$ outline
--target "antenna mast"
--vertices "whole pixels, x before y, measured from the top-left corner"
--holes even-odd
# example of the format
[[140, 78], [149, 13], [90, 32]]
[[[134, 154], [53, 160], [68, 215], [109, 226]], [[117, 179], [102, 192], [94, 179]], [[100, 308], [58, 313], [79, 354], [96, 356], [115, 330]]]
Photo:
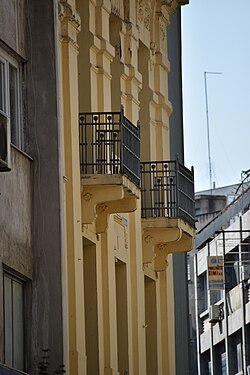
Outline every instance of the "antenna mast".
[[209, 169], [210, 190], [212, 190], [212, 171], [211, 158], [210, 139], [210, 135], [209, 120], [208, 103], [207, 86], [207, 82], [206, 75], [209, 74], [223, 74], [220, 72], [204, 72], [205, 93], [206, 111], [207, 132], [208, 153]]

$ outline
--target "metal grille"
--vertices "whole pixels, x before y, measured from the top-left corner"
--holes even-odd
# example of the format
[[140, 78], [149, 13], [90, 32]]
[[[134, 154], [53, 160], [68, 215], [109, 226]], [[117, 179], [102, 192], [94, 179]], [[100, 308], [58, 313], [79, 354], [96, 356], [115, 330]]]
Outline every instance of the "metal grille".
[[182, 218], [187, 221], [192, 225], [194, 225], [194, 177], [193, 168], [191, 171], [182, 165], [177, 161], [160, 161], [155, 162], [141, 162], [142, 208], [142, 218], [155, 217], [161, 217]]
[[140, 126], [135, 127], [124, 115], [122, 108], [121, 112], [106, 112], [84, 113], [80, 113], [79, 118], [80, 157], [81, 172], [85, 174], [124, 174], [128, 177], [138, 186], [140, 186]]

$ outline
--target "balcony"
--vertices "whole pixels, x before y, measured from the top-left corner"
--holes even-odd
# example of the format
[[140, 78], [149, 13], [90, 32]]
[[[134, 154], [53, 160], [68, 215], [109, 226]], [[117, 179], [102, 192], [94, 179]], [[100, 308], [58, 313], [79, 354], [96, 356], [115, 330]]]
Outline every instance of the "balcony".
[[143, 235], [144, 263], [153, 263], [155, 270], [161, 270], [165, 268], [166, 264], [166, 257], [168, 253], [184, 251], [188, 251], [192, 249], [194, 233], [195, 216], [194, 211], [194, 173], [192, 168], [191, 172], [177, 161], [167, 161], [145, 162], [141, 162], [141, 171], [142, 221]]
[[84, 224], [93, 223], [97, 218], [96, 225], [96, 229], [99, 234], [105, 230], [107, 214], [118, 212], [133, 212], [137, 207], [137, 199], [139, 198], [140, 178], [140, 128], [138, 122], [138, 127], [134, 126], [124, 115], [122, 107], [120, 112], [107, 112], [79, 113], [79, 120], [80, 158], [81, 182], [81, 186], [83, 202], [82, 217]]

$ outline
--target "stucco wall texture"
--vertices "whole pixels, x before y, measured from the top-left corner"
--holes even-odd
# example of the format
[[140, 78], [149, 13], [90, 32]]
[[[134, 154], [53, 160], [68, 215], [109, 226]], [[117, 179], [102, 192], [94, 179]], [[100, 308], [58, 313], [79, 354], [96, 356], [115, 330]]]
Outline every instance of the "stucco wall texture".
[[11, 173], [0, 173], [0, 249], [1, 261], [10, 267], [14, 268], [27, 277], [32, 277], [32, 259], [31, 236], [31, 165], [32, 161], [16, 150], [12, 147], [12, 169]]

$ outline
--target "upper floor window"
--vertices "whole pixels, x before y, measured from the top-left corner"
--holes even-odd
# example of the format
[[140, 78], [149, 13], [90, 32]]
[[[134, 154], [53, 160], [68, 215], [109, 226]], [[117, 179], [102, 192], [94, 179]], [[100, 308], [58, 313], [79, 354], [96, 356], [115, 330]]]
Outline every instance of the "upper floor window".
[[21, 98], [20, 81], [20, 68], [18, 62], [12, 57], [2, 50], [0, 48], [0, 109], [1, 113], [9, 119], [10, 125], [10, 137], [11, 143], [19, 148], [22, 148], [22, 139], [21, 118], [20, 114], [21, 110], [20, 102]]

